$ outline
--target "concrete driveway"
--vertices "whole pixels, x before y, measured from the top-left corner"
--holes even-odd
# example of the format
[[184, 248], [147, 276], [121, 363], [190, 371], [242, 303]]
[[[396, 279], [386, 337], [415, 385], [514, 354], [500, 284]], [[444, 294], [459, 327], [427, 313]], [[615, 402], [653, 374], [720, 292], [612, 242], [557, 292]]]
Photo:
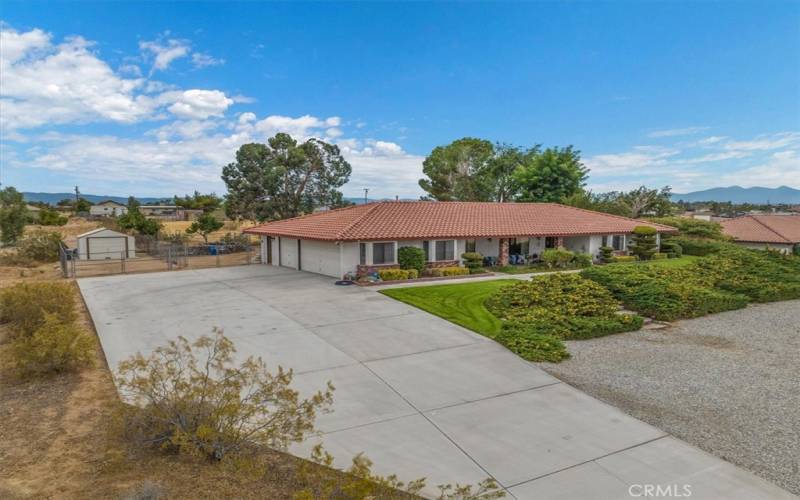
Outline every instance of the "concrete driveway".
[[268, 365], [294, 368], [296, 388], [305, 394], [322, 388], [329, 379], [336, 386], [334, 412], [320, 416], [317, 423], [322, 434], [294, 447], [291, 452], [304, 457], [319, 439], [336, 458], [339, 466], [346, 467], [354, 455], [362, 451], [374, 461], [377, 473], [396, 473], [404, 480], [427, 477], [430, 494], [442, 483], [475, 483], [492, 476], [515, 498], [578, 499], [623, 499], [643, 497], [646, 485], [659, 485], [680, 495], [687, 484], [693, 499], [770, 499], [795, 497], [762, 479], [676, 439], [557, 380], [489, 340], [443, 320], [363, 287], [335, 287], [327, 277], [280, 268], [257, 265], [189, 271], [90, 278], [78, 280], [111, 367], [136, 351], [147, 352], [180, 334], [192, 340], [218, 326], [234, 341], [241, 356], [261, 356]]

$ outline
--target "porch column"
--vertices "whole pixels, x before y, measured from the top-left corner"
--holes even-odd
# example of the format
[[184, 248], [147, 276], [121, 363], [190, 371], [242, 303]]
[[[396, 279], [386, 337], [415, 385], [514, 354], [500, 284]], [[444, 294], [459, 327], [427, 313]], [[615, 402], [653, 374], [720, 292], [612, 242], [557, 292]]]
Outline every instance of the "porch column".
[[564, 238], [560, 236], [558, 238], [557, 236], [556, 248], [564, 248]]
[[499, 246], [498, 265], [503, 266], [508, 265], [509, 259], [509, 240], [505, 238], [499, 238]]

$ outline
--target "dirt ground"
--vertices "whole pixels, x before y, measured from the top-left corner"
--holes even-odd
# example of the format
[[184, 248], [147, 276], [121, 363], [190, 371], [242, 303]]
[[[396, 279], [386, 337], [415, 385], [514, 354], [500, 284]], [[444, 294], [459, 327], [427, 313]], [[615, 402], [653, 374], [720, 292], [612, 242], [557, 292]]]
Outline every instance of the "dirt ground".
[[[248, 221], [236, 222], [238, 221], [224, 221], [224, 225], [222, 229], [209, 234], [208, 241], [217, 241], [227, 233], [232, 232], [237, 234], [244, 229], [256, 225], [255, 223]], [[162, 231], [166, 234], [181, 233], [185, 234], [185, 230], [193, 223], [190, 221], [161, 221], [164, 227]], [[202, 236], [198, 234], [189, 235], [189, 241], [195, 243], [204, 243]], [[251, 237], [253, 242], [257, 241], [257, 238]]]
[[[154, 482], [165, 498], [291, 498], [296, 488], [295, 472], [300, 459], [277, 452], [268, 452], [265, 473], [260, 479], [237, 476], [220, 466], [153, 452], [132, 455], [116, 435], [113, 415], [118, 403], [115, 388], [98, 341], [95, 366], [77, 373], [40, 379], [20, 380], [5, 370], [0, 371], [0, 498], [56, 498], [60, 499], [107, 498], [124, 498], [140, 488], [144, 481]], [[0, 267], [0, 286], [10, 286], [15, 282], [59, 278], [57, 267], [49, 264], [30, 269]], [[76, 293], [80, 324], [96, 336], [90, 317], [80, 296]], [[7, 354], [6, 327], [0, 324], [0, 357]]]

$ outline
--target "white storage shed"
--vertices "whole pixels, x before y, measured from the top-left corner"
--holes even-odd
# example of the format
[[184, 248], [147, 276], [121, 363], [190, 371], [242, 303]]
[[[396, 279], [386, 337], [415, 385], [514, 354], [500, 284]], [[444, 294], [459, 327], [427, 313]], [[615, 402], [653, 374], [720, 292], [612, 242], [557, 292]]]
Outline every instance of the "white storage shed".
[[77, 236], [78, 260], [93, 260], [120, 259], [124, 257], [130, 259], [135, 257], [135, 241], [134, 237], [105, 228], [99, 228]]

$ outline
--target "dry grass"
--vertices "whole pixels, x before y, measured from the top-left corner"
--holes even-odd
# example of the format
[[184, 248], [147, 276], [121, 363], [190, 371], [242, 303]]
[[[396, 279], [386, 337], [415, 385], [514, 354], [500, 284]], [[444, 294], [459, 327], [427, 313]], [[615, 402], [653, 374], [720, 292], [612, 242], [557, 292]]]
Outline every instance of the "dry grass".
[[39, 230], [43, 230], [53, 232], [59, 232], [67, 246], [74, 247], [78, 244], [76, 236], [103, 226], [97, 221], [92, 221], [79, 217], [71, 217], [65, 226], [53, 226], [31, 225], [25, 226], [25, 232], [27, 233]]
[[[226, 234], [230, 232], [237, 233], [246, 228], [257, 225], [250, 221], [244, 221], [240, 222], [234, 221], [225, 221], [223, 228], [218, 231], [209, 234], [208, 241], [214, 241], [218, 240]], [[181, 233], [185, 234], [186, 229], [191, 225], [192, 221], [162, 221], [164, 227], [163, 232], [167, 234], [177, 233]], [[197, 234], [188, 235], [191, 242], [198, 243], [203, 243], [204, 241], [201, 235]], [[257, 238], [251, 236], [251, 241], [257, 241]]]
[[[77, 373], [42, 379], [17, 380], [6, 372], [0, 372], [0, 498], [118, 498], [137, 488], [145, 481], [156, 482], [168, 498], [291, 498], [297, 487], [294, 476], [300, 459], [277, 452], [267, 452], [265, 474], [259, 478], [244, 478], [216, 465], [155, 453], [131, 455], [123, 442], [115, 436], [114, 417], [119, 400], [98, 341], [96, 366]], [[1, 286], [8, 286], [20, 280], [55, 279], [48, 266], [25, 270], [29, 275], [21, 278], [18, 268], [0, 268]], [[94, 333], [94, 328], [80, 295], [76, 293], [80, 324]], [[0, 324], [0, 356], [7, 354], [6, 328]]]

